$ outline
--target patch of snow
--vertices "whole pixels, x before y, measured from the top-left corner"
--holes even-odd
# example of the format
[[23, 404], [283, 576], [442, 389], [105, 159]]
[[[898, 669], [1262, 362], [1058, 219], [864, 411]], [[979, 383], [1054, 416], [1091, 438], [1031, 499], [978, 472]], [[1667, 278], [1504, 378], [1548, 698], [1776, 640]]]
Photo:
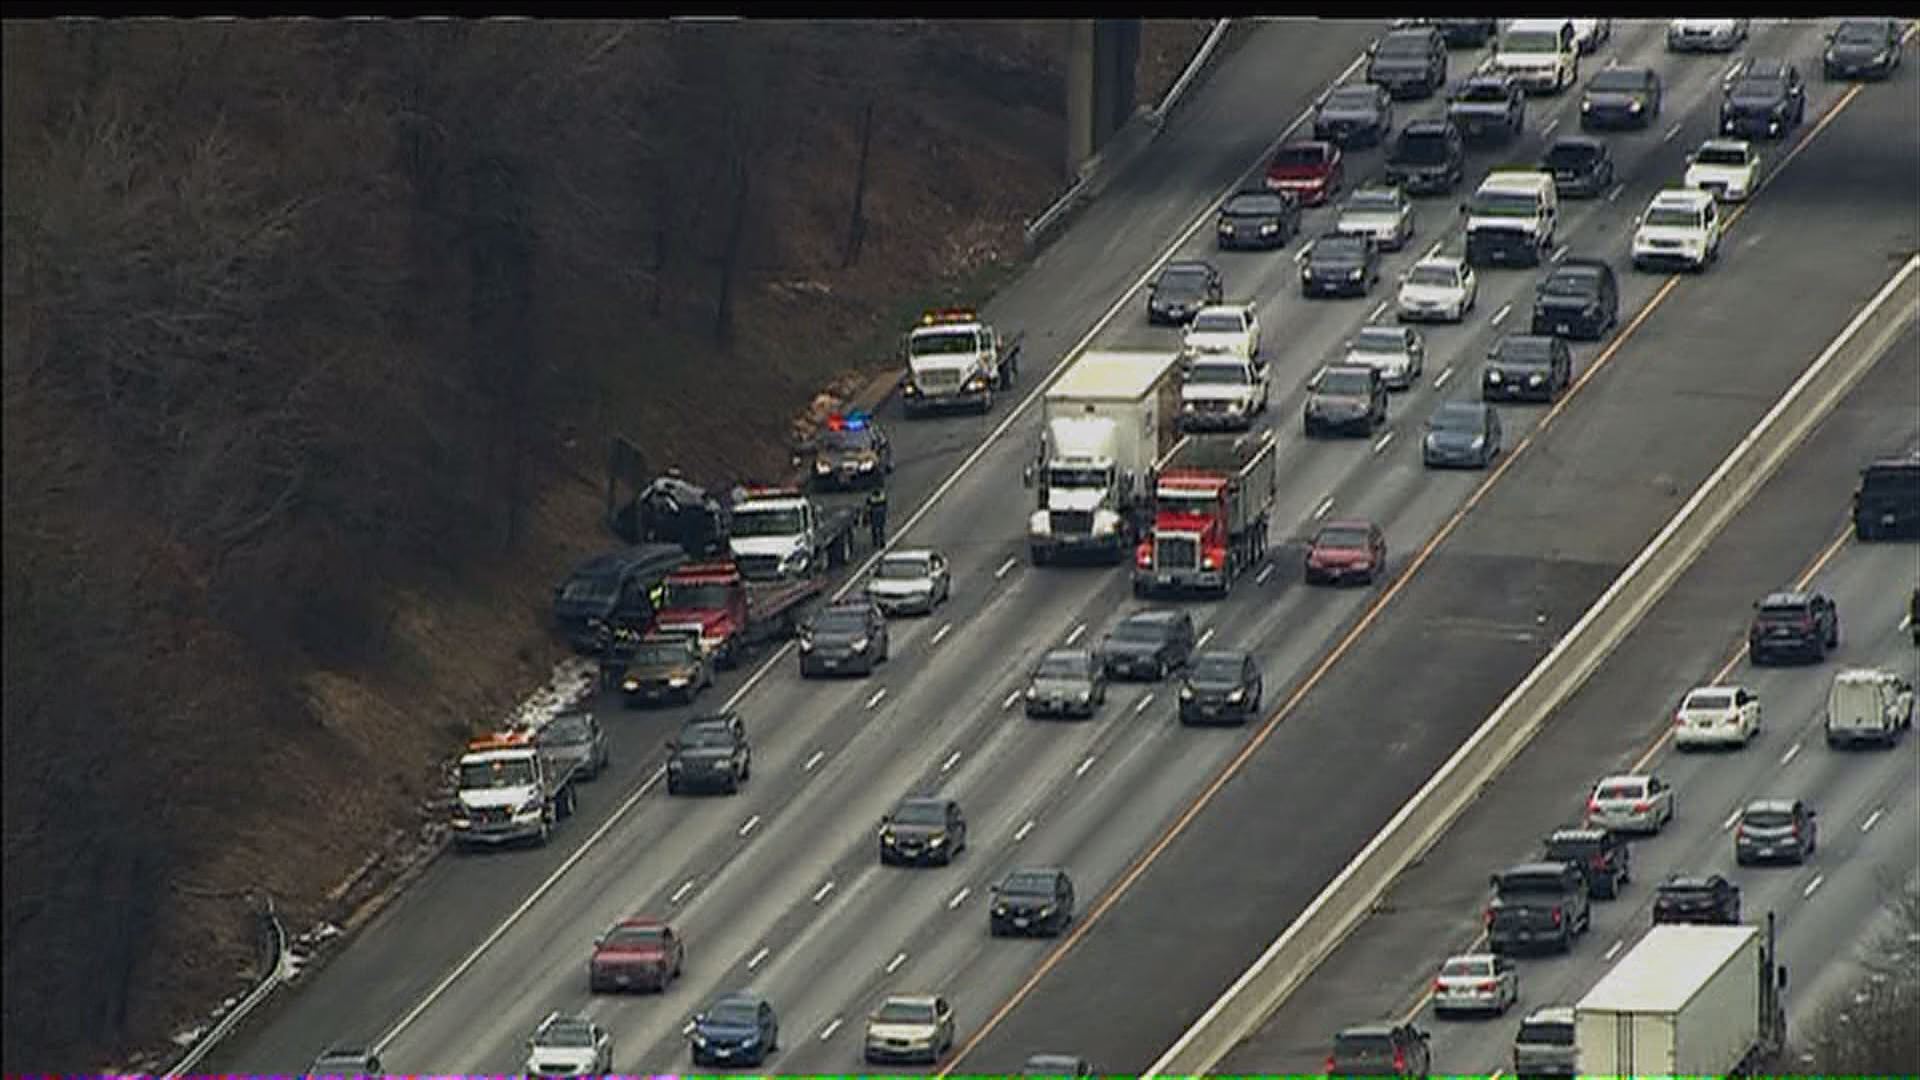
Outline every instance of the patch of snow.
[[569, 657], [556, 664], [546, 684], [533, 692], [516, 707], [508, 719], [507, 729], [539, 731], [555, 716], [589, 697], [594, 688], [598, 664], [592, 659], [581, 657]]
[[188, 1048], [197, 1042], [206, 1029], [204, 1025], [186, 1029], [172, 1036], [171, 1041], [176, 1045], [182, 1048]]

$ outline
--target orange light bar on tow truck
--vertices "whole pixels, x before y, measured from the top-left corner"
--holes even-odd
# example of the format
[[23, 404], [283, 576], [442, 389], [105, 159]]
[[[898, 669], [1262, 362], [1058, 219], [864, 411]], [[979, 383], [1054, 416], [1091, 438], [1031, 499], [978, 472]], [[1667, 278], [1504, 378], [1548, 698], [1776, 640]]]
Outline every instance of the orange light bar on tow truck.
[[524, 732], [497, 732], [473, 737], [467, 745], [468, 752], [474, 753], [527, 748], [533, 745], [532, 734]]
[[970, 323], [979, 321], [978, 312], [970, 308], [941, 308], [928, 310], [921, 316], [921, 325], [930, 326], [946, 323]]
[[804, 495], [799, 489], [789, 486], [762, 485], [764, 486], [748, 485], [741, 489], [745, 499], [789, 498], [800, 498]]

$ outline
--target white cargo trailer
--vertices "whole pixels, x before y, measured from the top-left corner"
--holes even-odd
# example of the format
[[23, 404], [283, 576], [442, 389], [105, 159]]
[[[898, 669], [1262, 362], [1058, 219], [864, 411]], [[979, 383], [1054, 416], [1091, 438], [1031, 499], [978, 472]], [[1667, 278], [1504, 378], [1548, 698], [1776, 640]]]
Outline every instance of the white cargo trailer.
[[1089, 553], [1116, 560], [1130, 553], [1151, 500], [1150, 477], [1155, 464], [1176, 444], [1179, 353], [1168, 351], [1103, 351], [1083, 353], [1044, 396], [1044, 436], [1037, 468], [1026, 475], [1039, 489], [1038, 506], [1029, 519], [1029, 541], [1034, 563], [1045, 563], [1058, 554]]
[[1575, 1038], [1579, 1076], [1746, 1076], [1769, 1063], [1784, 1041], [1785, 1020], [1779, 994], [1786, 974], [1773, 963], [1772, 914], [1766, 927], [1665, 924], [1653, 927], [1575, 1006]]

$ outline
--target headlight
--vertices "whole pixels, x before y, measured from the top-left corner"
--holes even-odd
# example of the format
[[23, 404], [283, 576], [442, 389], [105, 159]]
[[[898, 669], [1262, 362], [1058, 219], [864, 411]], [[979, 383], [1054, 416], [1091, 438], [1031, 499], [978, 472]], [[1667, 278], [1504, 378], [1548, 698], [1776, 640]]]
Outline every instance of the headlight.
[[1234, 227], [1232, 223], [1223, 220], [1217, 223], [1217, 227], [1218, 231], [1223, 234], [1230, 234], [1234, 232]]
[[1259, 231], [1261, 235], [1273, 235], [1279, 232], [1279, 225], [1276, 223], [1266, 223], [1261, 226]]
[[1088, 690], [1082, 690], [1077, 695], [1078, 701], [1082, 704], [1090, 703], [1092, 693]]
[[686, 686], [690, 681], [689, 677], [681, 675], [676, 675], [669, 678], [669, 686], [675, 688], [681, 688]]
[[1033, 699], [1039, 696], [1036, 688], [1030, 685], [1025, 692], [1025, 696], [1029, 699]]
[[860, 471], [865, 472], [871, 472], [876, 466], [876, 461], [869, 459], [863, 459], [859, 464]]
[[678, 772], [682, 770], [683, 764], [678, 758], [671, 758], [667, 763], [667, 768], [669, 772]]
[[1244, 689], [1236, 689], [1228, 695], [1227, 699], [1231, 702], [1240, 702], [1244, 697]]
[[1503, 381], [1501, 373], [1497, 370], [1489, 370], [1486, 376], [1488, 382], [1495, 383], [1499, 383]]
[[1884, 50], [1873, 57], [1873, 63], [1885, 63], [1889, 61], [1891, 57], [1891, 50]]
[[994, 914], [1004, 916], [1009, 913], [1009, 908], [1003, 903], [995, 905], [993, 909]]
[[1592, 109], [1592, 102], [1588, 100], [1583, 100], [1581, 104], [1581, 112], [1590, 112]]
[[1538, 374], [1532, 374], [1528, 376], [1528, 383], [1532, 385], [1538, 385], [1543, 381], [1543, 377]]
[[708, 1044], [708, 1040], [705, 1034], [696, 1030], [691, 1036], [691, 1041], [697, 1046], [704, 1047]]
[[1477, 434], [1469, 444], [1471, 449], [1476, 450], [1484, 449], [1485, 444], [1485, 437]]
[[1311, 281], [1312, 275], [1311, 267], [1303, 267], [1301, 270], [1301, 280], [1304, 282]]
[[801, 637], [799, 644], [801, 652], [810, 652], [814, 647], [814, 641], [809, 637]]
[[1638, 114], [1643, 110], [1643, 106], [1642, 102], [1638, 100], [1634, 100], [1629, 107], [1631, 112]]
[[824, 459], [816, 459], [815, 471], [820, 474], [825, 474], [830, 473], [832, 468], [831, 463]]
[[1361, 280], [1364, 273], [1364, 269], [1355, 269], [1349, 273], [1349, 279], [1355, 281]]
[[1050, 916], [1054, 910], [1054, 905], [1049, 904], [1040, 908], [1035, 915], [1040, 918], [1045, 918]]
[[630, 693], [636, 692], [640, 689], [640, 685], [637, 679], [629, 678], [623, 681], [622, 686], [623, 690]]
[[929, 847], [938, 847], [945, 844], [947, 837], [943, 834], [935, 834], [929, 838], [928, 843]]
[[894, 832], [890, 829], [882, 830], [881, 838], [884, 844], [892, 845], [896, 843], [897, 838]]
[[1183, 401], [1181, 404], [1182, 411], [1189, 412], [1195, 411], [1197, 407], [1197, 403], [1193, 401]]
[[1191, 700], [1194, 696], [1194, 690], [1189, 686], [1183, 686], [1178, 695], [1184, 700]]
[[[1833, 50], [1830, 49], [1823, 55], [1827, 63], [1837, 63], [1837, 55]], [[1877, 61], [1882, 57], [1876, 57]]]
[[870, 639], [866, 637], [862, 637], [852, 642], [851, 647], [854, 652], [864, 652], [870, 644]]

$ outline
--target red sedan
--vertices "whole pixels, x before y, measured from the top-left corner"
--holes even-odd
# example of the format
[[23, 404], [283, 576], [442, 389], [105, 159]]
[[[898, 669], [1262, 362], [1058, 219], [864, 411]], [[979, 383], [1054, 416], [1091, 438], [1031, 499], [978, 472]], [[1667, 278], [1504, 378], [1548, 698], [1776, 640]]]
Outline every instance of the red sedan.
[[1341, 185], [1343, 174], [1343, 155], [1339, 147], [1329, 142], [1312, 140], [1285, 143], [1276, 152], [1267, 169], [1266, 186], [1271, 190], [1289, 192], [1301, 206], [1324, 204]]
[[1325, 524], [1314, 537], [1305, 562], [1305, 579], [1308, 584], [1356, 582], [1371, 584], [1386, 565], [1387, 551], [1383, 533], [1377, 525], [1366, 521], [1338, 521]]
[[597, 939], [589, 968], [590, 991], [595, 992], [644, 989], [662, 992], [680, 974], [684, 958], [684, 948], [680, 936], [664, 921], [647, 917], [631, 917], [618, 923]]

